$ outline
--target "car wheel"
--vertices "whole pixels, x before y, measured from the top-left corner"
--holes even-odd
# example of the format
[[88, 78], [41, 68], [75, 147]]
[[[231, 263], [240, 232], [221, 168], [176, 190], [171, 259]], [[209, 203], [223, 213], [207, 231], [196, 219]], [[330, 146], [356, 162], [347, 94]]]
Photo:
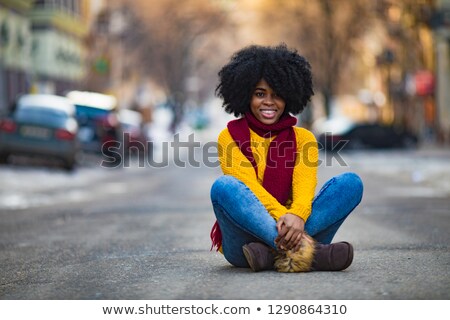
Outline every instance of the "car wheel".
[[73, 171], [75, 167], [76, 163], [75, 159], [68, 159], [70, 160], [65, 160], [64, 165], [64, 169], [68, 171]]
[[417, 141], [414, 139], [410, 137], [407, 137], [403, 139], [402, 143], [402, 147], [406, 149], [413, 149], [417, 147]]
[[6, 164], [8, 163], [8, 159], [9, 155], [6, 153], [0, 153], [0, 164]]

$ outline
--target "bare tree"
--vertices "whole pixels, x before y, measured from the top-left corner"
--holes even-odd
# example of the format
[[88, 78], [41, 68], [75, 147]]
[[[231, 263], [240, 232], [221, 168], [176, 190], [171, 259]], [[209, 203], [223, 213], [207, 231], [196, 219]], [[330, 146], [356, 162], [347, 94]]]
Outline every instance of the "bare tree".
[[128, 0], [128, 4], [139, 18], [140, 22], [140, 30], [133, 30], [140, 42], [131, 51], [137, 52], [138, 67], [155, 81], [166, 91], [169, 101], [175, 115], [174, 126], [178, 124], [182, 117], [183, 107], [187, 97], [186, 92], [186, 81], [192, 74], [193, 68], [201, 63], [201, 59], [206, 57], [197, 56], [197, 49], [205, 39], [205, 36], [224, 26], [226, 19], [226, 14], [219, 5], [220, 3], [207, 0], [186, 0], [182, 1], [174, 0], [144, 1]]
[[355, 51], [355, 42], [362, 37], [371, 25], [373, 14], [371, 14], [373, 1], [363, 0], [318, 0], [314, 1], [300, 0], [266, 1], [264, 18], [265, 22], [273, 20], [275, 15], [281, 22], [278, 31], [282, 38], [300, 49], [301, 53], [306, 56], [311, 63], [314, 74], [315, 90], [323, 94], [326, 116], [330, 115], [332, 98], [337, 94], [341, 84], [342, 75], [346, 70]]

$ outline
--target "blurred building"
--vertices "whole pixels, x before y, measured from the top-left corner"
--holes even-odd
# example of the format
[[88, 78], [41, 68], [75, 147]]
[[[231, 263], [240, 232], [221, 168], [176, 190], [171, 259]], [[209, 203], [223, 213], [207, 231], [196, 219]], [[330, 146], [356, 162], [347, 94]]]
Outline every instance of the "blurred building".
[[28, 16], [33, 4], [33, 0], [20, 0], [12, 1], [0, 0], [0, 113], [5, 112], [8, 107], [17, 94], [28, 91], [30, 86], [32, 62], [31, 57], [32, 40], [31, 33], [31, 22]]
[[441, 139], [446, 143], [450, 143], [450, 0], [441, 0], [437, 2], [436, 14], [433, 20], [435, 45], [436, 51], [436, 97], [437, 111], [441, 135]]
[[78, 87], [84, 76], [86, 71], [86, 66], [84, 62], [86, 54], [86, 49], [84, 43], [84, 39], [88, 32], [86, 21], [86, 8], [89, 2], [80, 0], [36, 0], [29, 15], [31, 21], [33, 42], [32, 51], [33, 70], [35, 74], [32, 85], [34, 90], [40, 92], [47, 92], [61, 94], [65, 91]]
[[29, 92], [37, 92], [62, 94], [66, 91], [79, 88], [86, 73], [86, 49], [85, 38], [88, 33], [89, 0], [0, 0], [0, 112], [4, 112], [18, 95]]
[[366, 35], [360, 57], [367, 69], [362, 69], [361, 73], [367, 75], [366, 90], [361, 90], [359, 99], [367, 106], [370, 121], [384, 122], [408, 129], [418, 135], [423, 142], [450, 142], [450, 0], [387, 0], [377, 2], [380, 16], [377, 25], [370, 30]]

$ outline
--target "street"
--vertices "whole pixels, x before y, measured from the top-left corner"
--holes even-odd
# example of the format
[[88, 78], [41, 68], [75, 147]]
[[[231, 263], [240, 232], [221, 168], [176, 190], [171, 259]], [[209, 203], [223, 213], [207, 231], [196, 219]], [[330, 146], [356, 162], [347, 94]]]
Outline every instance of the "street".
[[[97, 163], [82, 165], [74, 173], [23, 164], [14, 164], [0, 167], [0, 299], [299, 299], [450, 299], [450, 171], [448, 150], [421, 149], [409, 150], [347, 152], [338, 159], [322, 153], [317, 191], [326, 180], [341, 172], [354, 171], [362, 177], [365, 187], [363, 201], [342, 226], [334, 241], [347, 240], [355, 246], [354, 263], [344, 272], [316, 272], [297, 274], [281, 274], [273, 271], [254, 273], [249, 269], [234, 268], [218, 253], [210, 251], [209, 231], [215, 220], [209, 198], [209, 187], [222, 172], [216, 167], [179, 167], [172, 163], [164, 168], [140, 167], [136, 161], [128, 168], [100, 168]], [[202, 153], [196, 152], [197, 159], [201, 159]]]

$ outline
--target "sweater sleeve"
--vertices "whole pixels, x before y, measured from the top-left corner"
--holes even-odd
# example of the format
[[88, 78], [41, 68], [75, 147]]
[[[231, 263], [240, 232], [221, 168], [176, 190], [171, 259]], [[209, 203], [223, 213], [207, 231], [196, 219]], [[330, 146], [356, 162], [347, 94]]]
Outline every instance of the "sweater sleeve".
[[312, 203], [314, 196], [317, 183], [318, 151], [317, 143], [313, 134], [306, 129], [296, 127], [297, 150], [298, 154], [297, 155], [293, 176], [292, 203], [289, 212], [297, 215], [306, 221], [311, 213]]
[[224, 129], [220, 134], [218, 140], [218, 149], [219, 159], [222, 170], [225, 175], [231, 175], [244, 183], [256, 196], [274, 219], [277, 220], [283, 215], [288, 212], [287, 208], [282, 205], [268, 192], [263, 187], [259, 182], [257, 178], [256, 173], [251, 163], [243, 154], [229, 133], [228, 129]]

